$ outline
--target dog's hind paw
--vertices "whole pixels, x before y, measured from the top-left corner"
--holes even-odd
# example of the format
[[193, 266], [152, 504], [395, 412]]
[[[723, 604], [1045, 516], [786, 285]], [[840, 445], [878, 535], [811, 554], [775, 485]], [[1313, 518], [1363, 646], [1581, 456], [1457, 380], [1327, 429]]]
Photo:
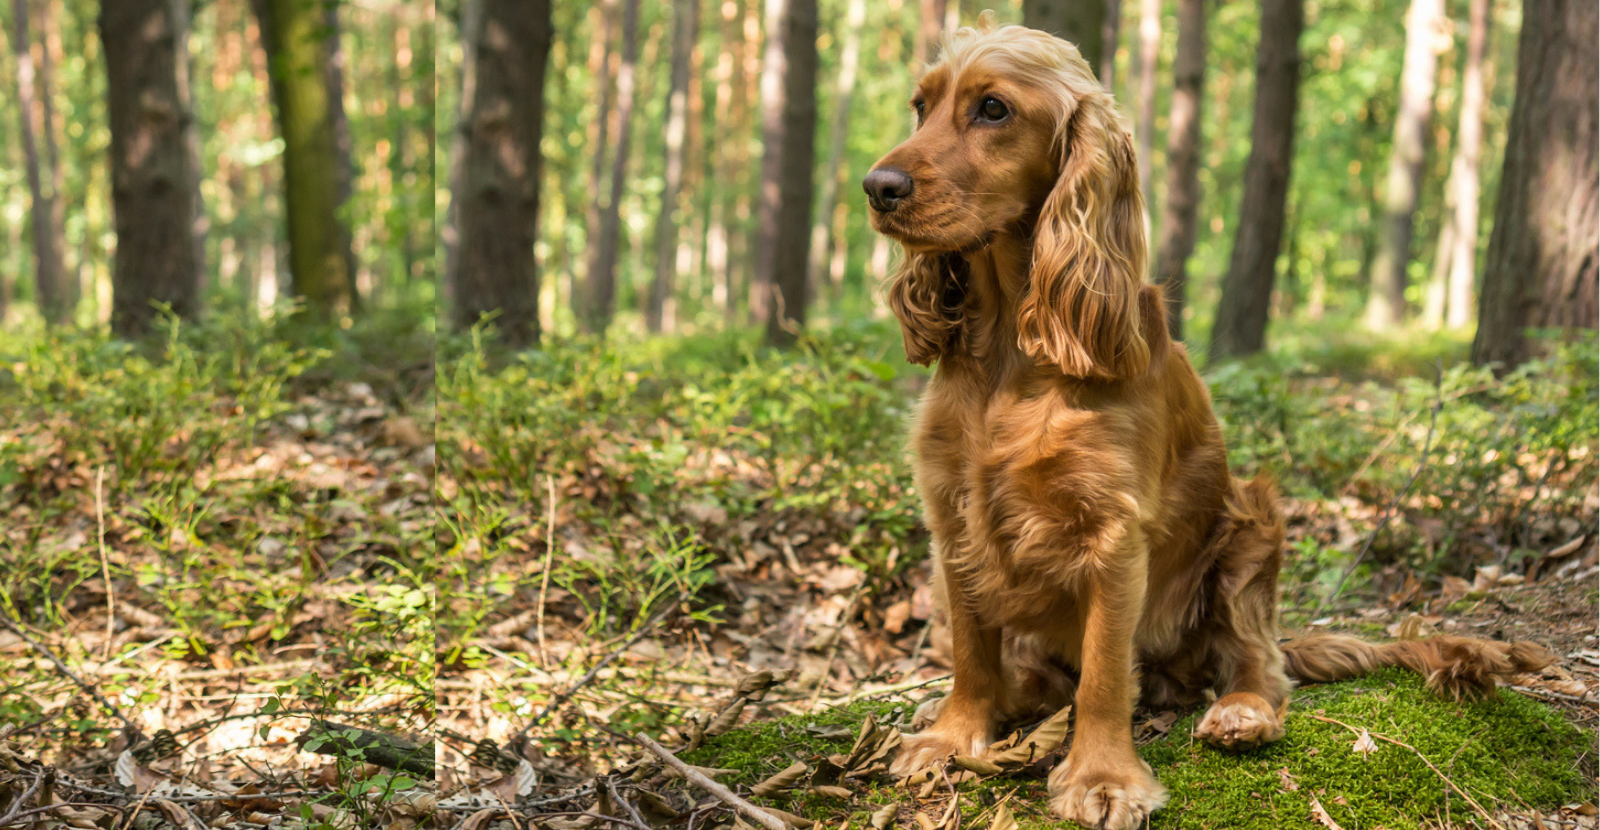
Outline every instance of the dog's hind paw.
[[1229, 750], [1248, 749], [1278, 740], [1285, 735], [1282, 714], [1273, 710], [1266, 700], [1251, 692], [1235, 692], [1221, 698], [1212, 705], [1193, 734], [1212, 745]]

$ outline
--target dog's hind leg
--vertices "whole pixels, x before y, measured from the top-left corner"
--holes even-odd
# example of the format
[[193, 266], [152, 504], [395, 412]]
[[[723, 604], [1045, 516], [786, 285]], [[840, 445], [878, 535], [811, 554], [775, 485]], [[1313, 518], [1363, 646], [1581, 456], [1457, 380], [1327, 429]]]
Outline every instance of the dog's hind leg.
[[1221, 697], [1213, 703], [1194, 733], [1211, 744], [1230, 749], [1248, 748], [1281, 739], [1290, 686], [1284, 670], [1284, 658], [1277, 644], [1277, 582], [1285, 531], [1273, 486], [1264, 477], [1248, 482], [1235, 481], [1214, 544], [1219, 546], [1211, 608], [1201, 627], [1207, 636]]

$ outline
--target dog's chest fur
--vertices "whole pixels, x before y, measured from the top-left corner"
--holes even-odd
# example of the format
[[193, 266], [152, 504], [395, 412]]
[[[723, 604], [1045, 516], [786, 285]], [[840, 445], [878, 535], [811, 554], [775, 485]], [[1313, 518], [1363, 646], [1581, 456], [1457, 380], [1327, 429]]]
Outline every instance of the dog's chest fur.
[[1022, 631], [1062, 631], [1063, 622], [1080, 615], [1079, 595], [1091, 570], [1125, 567], [1115, 549], [1139, 521], [1137, 466], [1117, 448], [1127, 443], [1123, 436], [1134, 428], [1130, 415], [1114, 407], [1103, 409], [1075, 405], [1071, 389], [1019, 375], [993, 388], [994, 380], [970, 371], [959, 361], [946, 361], [923, 398], [914, 439], [919, 481], [930, 522], [943, 523], [947, 549], [939, 551], [947, 579], [959, 580], [961, 592], [983, 618]]

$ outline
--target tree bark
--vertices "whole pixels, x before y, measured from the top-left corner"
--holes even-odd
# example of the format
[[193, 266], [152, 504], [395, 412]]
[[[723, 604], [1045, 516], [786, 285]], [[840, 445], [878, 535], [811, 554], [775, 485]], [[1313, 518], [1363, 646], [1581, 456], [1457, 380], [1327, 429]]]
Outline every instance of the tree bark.
[[586, 280], [579, 316], [580, 327], [587, 333], [604, 334], [614, 314], [616, 287], [615, 272], [620, 242], [620, 203], [623, 192], [631, 139], [638, 43], [639, 0], [624, 0], [623, 8], [621, 61], [617, 71], [616, 128], [617, 142], [608, 180], [607, 201], [598, 207], [598, 226], [592, 225], [588, 251]]
[[[918, 0], [919, 12], [919, 27], [913, 49], [912, 73], [920, 73], [930, 63], [937, 58], [939, 40], [948, 6], [949, 0]], [[859, 41], [859, 32], [852, 32]]]
[[1463, 328], [1471, 323], [1473, 316], [1473, 297], [1476, 279], [1476, 254], [1478, 241], [1480, 181], [1479, 170], [1481, 156], [1485, 94], [1483, 74], [1491, 15], [1491, 0], [1471, 0], [1468, 41], [1462, 85], [1461, 110], [1451, 176], [1451, 190], [1455, 199], [1454, 226], [1445, 308], [1445, 325], [1450, 328]]
[[30, 12], [26, 0], [13, 0], [12, 47], [17, 59], [17, 102], [20, 118], [20, 134], [31, 204], [29, 219], [35, 267], [35, 299], [41, 316], [51, 325], [66, 322], [72, 311], [65, 282], [62, 255], [64, 245], [56, 224], [58, 193], [54, 185], [46, 190], [45, 167], [38, 145], [41, 138], [47, 139], [51, 128], [49, 119], [39, 115], [48, 111], [39, 107], [38, 82], [28, 24]]
[[1434, 43], [1443, 9], [1443, 0], [1411, 0], [1406, 23], [1407, 38], [1402, 73], [1400, 99], [1396, 115], [1384, 200], [1383, 237], [1372, 267], [1366, 315], [1367, 326], [1376, 330], [1397, 325], [1405, 318], [1407, 275], [1416, 211], [1426, 155], [1426, 135], [1432, 110], [1437, 62]]
[[1478, 327], [1472, 350], [1472, 361], [1505, 371], [1535, 356], [1536, 344], [1527, 336], [1527, 328], [1595, 328], [1600, 305], [1597, 301], [1597, 261], [1600, 257], [1600, 160], [1596, 157], [1600, 134], [1600, 65], [1594, 35], [1600, 24], [1600, 8], [1591, 0], [1526, 0], [1519, 40], [1516, 86], [1493, 229], [1486, 254]]
[[189, 159], [184, 129], [191, 116], [179, 89], [176, 45], [179, 41], [171, 0], [102, 0], [99, 25], [107, 66], [112, 194], [117, 241], [112, 276], [112, 331], [117, 337], [131, 338], [148, 332], [161, 304], [183, 317], [193, 317], [200, 307], [200, 275], [193, 242], [193, 160]]
[[288, 232], [291, 290], [313, 314], [329, 317], [355, 312], [357, 303], [351, 270], [350, 229], [341, 215], [343, 166], [339, 151], [337, 96], [329, 92], [331, 64], [335, 59], [338, 40], [327, 32], [327, 20], [316, 5], [299, 0], [251, 0], [258, 17], [269, 65], [270, 87], [284, 147], [283, 194]]
[[656, 228], [656, 256], [654, 276], [645, 311], [646, 328], [651, 332], [662, 332], [664, 315], [672, 298], [679, 211], [678, 203], [685, 167], [686, 138], [689, 105], [688, 96], [690, 59], [698, 33], [699, 0], [673, 0], [673, 37], [668, 97], [663, 186]]
[[1023, 0], [1023, 25], [1045, 31], [1074, 43], [1091, 68], [1100, 69], [1107, 51], [1104, 32], [1109, 0]]
[[[1146, 205], [1155, 205], [1151, 162], [1156, 90], [1156, 76], [1159, 60], [1160, 22], [1161, 0], [1141, 0], [1140, 9], [1138, 70], [1138, 111], [1135, 128], [1140, 180]], [[1109, 90], [1111, 80], [1103, 76], [1102, 80]]]
[[831, 291], [838, 288], [829, 277], [829, 252], [832, 246], [831, 234], [841, 178], [853, 174], [842, 164], [850, 112], [859, 62], [861, 34], [865, 18], [865, 0], [849, 0], [841, 50], [839, 74], [837, 80], [827, 160], [823, 167], [824, 173], [811, 237], [810, 284], [814, 289], [827, 285]]
[[459, 228], [456, 268], [451, 274], [456, 325], [473, 326], [485, 313], [500, 312], [495, 322], [504, 338], [514, 345], [537, 344], [541, 334], [539, 314], [539, 277], [534, 252], [537, 229], [544, 75], [553, 37], [550, 0], [480, 0], [476, 13], [470, 15], [477, 27], [462, 34], [471, 41], [476, 68], [462, 129], [464, 147], [460, 183], [453, 198]]
[[757, 295], [764, 295], [762, 307], [768, 345], [791, 346], [806, 320], [809, 235], [813, 203], [814, 137], [816, 122], [815, 92], [818, 57], [816, 46], [818, 21], [816, 0], [768, 0], [768, 41], [762, 84], [764, 149], [756, 269]]
[[1262, 11], [1250, 155], [1246, 163], [1238, 226], [1213, 329], [1211, 355], [1214, 360], [1240, 357], [1259, 352], [1263, 346], [1277, 258], [1281, 246], [1291, 169], [1300, 62], [1298, 43], [1304, 24], [1304, 0], [1264, 0]]
[[1198, 174], [1200, 153], [1206, 37], [1204, 0], [1178, 0], [1178, 41], [1173, 70], [1174, 85], [1167, 139], [1166, 201], [1160, 226], [1160, 237], [1156, 262], [1156, 281], [1165, 288], [1170, 335], [1174, 340], [1181, 341], [1183, 336], [1183, 312], [1186, 301], [1187, 262], [1194, 249], [1201, 192]]

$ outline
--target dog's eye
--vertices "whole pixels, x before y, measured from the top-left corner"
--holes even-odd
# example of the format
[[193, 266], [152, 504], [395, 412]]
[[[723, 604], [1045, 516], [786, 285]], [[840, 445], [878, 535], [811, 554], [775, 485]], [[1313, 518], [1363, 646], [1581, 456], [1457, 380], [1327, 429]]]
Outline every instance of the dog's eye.
[[925, 114], [925, 101], [918, 99], [911, 102], [911, 106], [915, 112], [918, 123], [921, 123]]
[[986, 97], [979, 103], [978, 112], [980, 119], [991, 122], [1003, 121], [1011, 113], [1005, 103], [994, 97]]

